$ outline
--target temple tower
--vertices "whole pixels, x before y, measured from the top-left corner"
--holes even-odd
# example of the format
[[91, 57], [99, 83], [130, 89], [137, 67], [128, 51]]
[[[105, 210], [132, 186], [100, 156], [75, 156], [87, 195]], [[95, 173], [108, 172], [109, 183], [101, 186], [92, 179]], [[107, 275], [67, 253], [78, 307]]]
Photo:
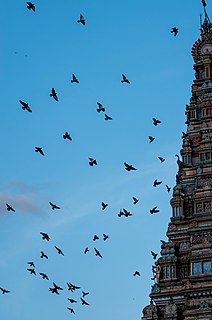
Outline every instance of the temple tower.
[[186, 107], [186, 117], [187, 131], [183, 134], [182, 141], [181, 158], [177, 154], [178, 171], [176, 177], [176, 183], [171, 201], [172, 215], [167, 232], [168, 241], [162, 243], [160, 257], [152, 267], [154, 283], [150, 295], [151, 301], [149, 305], [144, 308], [142, 320], [148, 320], [152, 319], [159, 320], [163, 319], [172, 320], [184, 319], [189, 320], [212, 320], [212, 25], [206, 11], [206, 3], [202, 0], [204, 8], [204, 21], [201, 27], [201, 37], [193, 44], [192, 55], [194, 60], [195, 80], [193, 81], [190, 102]]

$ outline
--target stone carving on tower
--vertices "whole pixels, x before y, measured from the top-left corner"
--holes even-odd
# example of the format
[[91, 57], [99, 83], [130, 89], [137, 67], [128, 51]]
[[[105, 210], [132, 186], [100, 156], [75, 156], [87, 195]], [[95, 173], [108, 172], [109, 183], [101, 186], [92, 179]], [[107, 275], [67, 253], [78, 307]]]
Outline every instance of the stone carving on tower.
[[172, 215], [167, 232], [168, 241], [163, 241], [161, 247], [161, 254], [152, 269], [154, 284], [150, 293], [151, 303], [143, 309], [142, 320], [147, 320], [151, 319], [160, 320], [164, 319], [171, 320], [183, 319], [188, 320], [212, 320], [212, 25], [206, 11], [206, 4], [203, 0], [205, 16], [201, 29], [201, 37], [193, 44], [192, 53], [194, 61], [195, 79], [192, 85], [192, 95], [185, 111], [186, 117], [187, 131], [183, 135], [182, 148], [180, 152], [181, 158], [177, 154], [178, 171], [176, 177], [176, 183], [171, 201]]

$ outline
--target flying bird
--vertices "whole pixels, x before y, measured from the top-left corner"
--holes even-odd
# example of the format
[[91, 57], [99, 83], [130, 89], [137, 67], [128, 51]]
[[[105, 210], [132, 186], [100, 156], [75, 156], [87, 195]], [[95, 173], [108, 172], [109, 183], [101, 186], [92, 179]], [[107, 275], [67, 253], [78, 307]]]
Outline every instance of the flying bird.
[[29, 10], [33, 10], [35, 13], [35, 5], [31, 2], [27, 2], [27, 7]]
[[6, 207], [7, 211], [11, 211], [15, 212], [15, 209], [13, 207], [6, 203]]
[[93, 241], [99, 240], [99, 238], [96, 234], [95, 236], [94, 234]]
[[160, 212], [159, 211], [157, 208], [157, 206], [155, 207], [151, 209], [150, 210], [151, 215], [152, 214]]
[[178, 29], [175, 27], [174, 26], [171, 30], [171, 33], [175, 34], [174, 35], [175, 37], [178, 33]]
[[105, 109], [101, 103], [97, 102], [98, 107], [97, 110], [96, 108], [97, 112], [102, 112], [100, 111], [105, 112]]
[[121, 82], [124, 83], [125, 82], [129, 84], [130, 84], [130, 82], [123, 73], [122, 75], [122, 79]]
[[60, 207], [55, 204], [54, 204], [51, 202], [49, 202], [50, 205], [52, 210], [56, 209], [60, 209]]
[[42, 251], [41, 250], [41, 254], [40, 258], [43, 258], [48, 259], [48, 256]]
[[111, 117], [106, 114], [105, 115], [105, 120], [112, 120], [112, 117]]
[[73, 308], [67, 307], [67, 308], [70, 312], [71, 313], [75, 314], [75, 312]]
[[21, 103], [22, 107], [23, 110], [27, 110], [28, 112], [32, 112], [31, 108], [29, 107], [28, 103], [26, 103], [21, 100], [18, 101]]
[[153, 186], [154, 187], [155, 187], [161, 184], [162, 182], [163, 181], [159, 181], [156, 179], [155, 181], [154, 179]]
[[123, 212], [126, 218], [127, 217], [134, 215], [132, 214], [124, 208], [123, 207]]
[[59, 254], [64, 256], [64, 254], [61, 249], [56, 246], [55, 247], [56, 251], [57, 249], [58, 254]]
[[69, 298], [67, 299], [72, 303], [77, 303], [77, 301], [73, 299]]
[[41, 236], [42, 234], [42, 239], [45, 240], [49, 241], [50, 239], [50, 238], [47, 233], [40, 232]]
[[85, 255], [88, 251], [89, 253], [89, 248], [87, 246], [84, 251], [84, 253]]
[[76, 289], [80, 289], [80, 287], [73, 284], [69, 282], [67, 282], [68, 290], [71, 290], [71, 292], [75, 291]]
[[159, 156], [158, 158], [161, 162], [162, 164], [165, 160], [165, 158]]
[[26, 263], [30, 265], [28, 266], [35, 268], [35, 266], [34, 262], [28, 262]]
[[58, 296], [59, 294], [58, 290], [62, 290], [64, 289], [60, 287], [53, 282], [53, 287], [48, 289], [50, 290], [49, 291], [53, 292], [51, 293], [56, 293]]
[[102, 256], [99, 250], [95, 248], [94, 247], [95, 253], [95, 255], [101, 257], [102, 259]]
[[169, 187], [166, 183], [167, 192], [169, 193], [171, 189], [171, 187]]
[[109, 236], [103, 233], [103, 241], [106, 241], [109, 237]]
[[153, 122], [153, 125], [157, 126], [157, 125], [161, 123], [161, 121], [155, 118], [152, 118]]
[[33, 268], [29, 268], [27, 269], [30, 273], [31, 274], [37, 275], [36, 274], [35, 269]]
[[101, 203], [102, 207], [102, 210], [105, 210], [108, 205], [109, 204], [103, 202]]
[[157, 257], [157, 253], [156, 253], [152, 251], [151, 252], [151, 253], [153, 257], [154, 261]]
[[50, 95], [50, 97], [53, 97], [58, 103], [59, 100], [56, 92], [54, 88], [52, 88]]
[[149, 143], [151, 143], [156, 139], [154, 137], [150, 136], [149, 137]]
[[140, 200], [135, 197], [132, 197], [133, 199], [133, 203], [134, 205]]
[[83, 298], [90, 293], [88, 292], [86, 292], [82, 291], [82, 296]]
[[133, 276], [140, 276], [140, 272], [139, 271], [135, 271], [133, 274]]
[[65, 132], [65, 134], [63, 136], [64, 139], [68, 139], [68, 140], [72, 141], [72, 139], [69, 133], [67, 132]]
[[9, 293], [10, 293], [10, 291], [5, 289], [1, 287], [0, 288], [1, 292], [2, 290], [2, 294]]
[[97, 165], [97, 163], [96, 159], [90, 158], [89, 156], [88, 160], [89, 158], [89, 165], [92, 166]]
[[49, 280], [48, 276], [44, 273], [40, 272], [42, 273], [38, 273], [41, 275], [42, 279], [44, 279]]
[[79, 81], [76, 77], [75, 74], [72, 74], [72, 78], [71, 83], [79, 83]]
[[85, 19], [81, 13], [80, 15], [80, 19], [76, 21], [79, 23], [82, 23], [85, 27]]
[[124, 213], [121, 209], [119, 213], [118, 212], [118, 217], [124, 216]]
[[136, 170], [138, 170], [136, 168], [131, 165], [130, 165], [125, 162], [124, 163], [125, 168], [127, 171]]
[[88, 305], [89, 307], [89, 303], [84, 300], [84, 299], [80, 297], [82, 304], [83, 305]]
[[39, 152], [43, 157], [44, 155], [44, 151], [43, 153], [42, 147], [35, 147], [35, 152]]

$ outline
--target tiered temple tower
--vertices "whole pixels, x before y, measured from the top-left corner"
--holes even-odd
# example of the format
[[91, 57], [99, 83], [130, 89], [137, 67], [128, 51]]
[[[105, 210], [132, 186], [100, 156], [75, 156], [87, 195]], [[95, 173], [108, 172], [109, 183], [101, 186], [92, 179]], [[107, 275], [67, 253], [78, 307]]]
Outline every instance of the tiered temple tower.
[[212, 320], [212, 26], [204, 6], [205, 16], [201, 29], [201, 37], [193, 44], [192, 53], [194, 61], [195, 79], [192, 85], [192, 95], [189, 103], [186, 107], [186, 117], [187, 131], [183, 135], [181, 154], [182, 160], [178, 159], [178, 172], [176, 176], [176, 184], [173, 190], [173, 196], [171, 200], [172, 216], [167, 232], [168, 241], [161, 244], [161, 255], [152, 268], [154, 283], [150, 295], [151, 301], [149, 305], [144, 308], [142, 320], [159, 320], [163, 319], [170, 320], [184, 319], [189, 320]]

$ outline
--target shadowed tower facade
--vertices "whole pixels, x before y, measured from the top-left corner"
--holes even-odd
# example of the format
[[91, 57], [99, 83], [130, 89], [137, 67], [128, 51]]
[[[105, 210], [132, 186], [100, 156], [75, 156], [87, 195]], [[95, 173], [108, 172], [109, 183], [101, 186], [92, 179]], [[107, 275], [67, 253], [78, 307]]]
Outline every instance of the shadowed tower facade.
[[142, 320], [158, 319], [175, 320], [181, 319], [192, 320], [212, 320], [212, 25], [205, 9], [206, 5], [203, 1], [204, 11], [204, 20], [200, 30], [202, 36], [193, 44], [192, 55], [194, 60], [195, 80], [193, 81], [190, 102], [186, 107], [186, 121], [187, 129], [183, 136], [181, 155], [178, 159], [178, 171], [176, 177], [176, 183], [171, 201], [172, 215], [167, 232], [168, 241], [164, 241], [161, 246], [160, 257], [152, 268], [154, 282], [150, 295], [151, 303], [143, 309]]

